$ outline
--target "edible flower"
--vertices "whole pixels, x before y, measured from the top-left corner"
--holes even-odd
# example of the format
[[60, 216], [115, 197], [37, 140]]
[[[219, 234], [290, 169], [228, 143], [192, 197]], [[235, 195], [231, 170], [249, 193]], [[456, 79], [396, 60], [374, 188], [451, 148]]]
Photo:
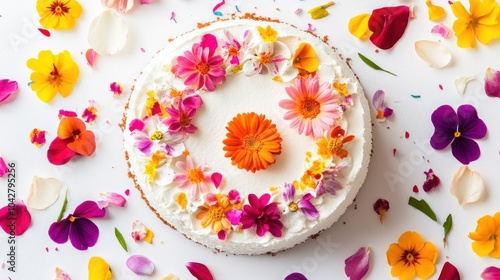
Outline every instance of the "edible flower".
[[397, 243], [392, 243], [386, 253], [388, 264], [392, 267], [391, 274], [394, 277], [398, 277], [401, 279], [412, 279], [416, 275], [422, 279], [428, 279], [435, 271], [435, 265], [438, 253], [437, 248], [430, 242], [425, 242], [420, 235], [416, 232], [407, 231], [400, 236]]
[[319, 60], [317, 58], [316, 53], [314, 49], [311, 45], [306, 42], [302, 42], [298, 47], [293, 57], [292, 56], [293, 66], [299, 69], [304, 70], [310, 73], [315, 72], [318, 68], [319, 64]]
[[478, 145], [473, 139], [481, 139], [486, 135], [487, 129], [485, 124], [478, 116], [475, 108], [471, 105], [466, 104], [458, 107], [456, 113], [450, 105], [443, 105], [439, 107], [432, 113], [431, 118], [433, 125], [434, 123], [435, 130], [430, 140], [431, 146], [437, 150], [443, 150], [451, 144], [452, 153], [454, 157], [464, 165], [468, 165], [470, 162], [478, 159], [480, 155], [480, 149]]
[[337, 126], [330, 132], [330, 139], [323, 137], [316, 143], [318, 147], [318, 155], [322, 156], [326, 159], [331, 158], [333, 155], [342, 159], [348, 157], [348, 151], [344, 149], [344, 144], [354, 140], [355, 136], [353, 135], [345, 135], [345, 130], [340, 127], [341, 126]]
[[249, 194], [248, 197], [249, 204], [244, 205], [241, 220], [241, 228], [244, 229], [256, 228], [256, 232], [257, 236], [262, 237], [266, 232], [270, 232], [274, 237], [281, 237], [283, 225], [280, 219], [280, 212], [276, 202], [270, 202], [271, 196], [269, 193], [265, 193], [259, 197], [254, 194]]
[[94, 153], [96, 146], [94, 133], [91, 131], [86, 129], [85, 123], [78, 118], [72, 117], [63, 117], [60, 122], [57, 133], [57, 137], [52, 141], [47, 152], [47, 157], [50, 163], [57, 165], [61, 165], [68, 162], [76, 155], [90, 156]]
[[275, 155], [281, 154], [281, 144], [282, 138], [278, 132], [275, 124], [273, 123], [262, 114], [258, 115], [254, 112], [238, 114], [228, 123], [226, 128], [228, 132], [223, 142], [224, 145], [225, 157], [231, 158], [231, 163], [241, 169], [245, 169], [254, 173], [259, 170], [264, 170], [276, 162]]
[[[31, 215], [23, 201], [20, 200], [12, 202], [0, 209], [0, 227], [9, 235], [14, 235], [19, 236], [23, 234], [29, 227], [31, 223]], [[12, 223], [15, 219], [15, 228], [12, 228]]]
[[212, 280], [214, 279], [209, 269], [203, 264], [195, 262], [188, 262], [186, 266], [186, 267], [193, 276], [198, 280]]
[[429, 0], [426, 0], [426, 4], [428, 8], [428, 14], [429, 18], [431, 21], [435, 21], [439, 20], [445, 16], [446, 12], [442, 7], [435, 5]]
[[488, 256], [494, 258], [500, 258], [500, 212], [496, 212], [493, 216], [489, 215], [485, 215], [477, 220], [477, 226], [474, 232], [470, 232], [468, 237], [473, 240], [472, 244], [472, 248], [475, 253], [481, 257]]
[[440, 179], [434, 173], [432, 169], [429, 169], [429, 171], [424, 171], [426, 178], [424, 182], [422, 187], [425, 192], [428, 192], [433, 189], [437, 187], [440, 183]]
[[231, 65], [235, 66], [240, 65], [240, 53], [248, 47], [248, 42], [250, 31], [246, 30], [243, 34], [241, 42], [234, 38], [233, 34], [228, 30], [224, 30], [224, 33], [227, 40], [223, 43], [221, 47], [223, 55], [229, 61]]
[[460, 48], [476, 48], [476, 39], [483, 44], [487, 44], [492, 40], [500, 37], [500, 8], [498, 4], [495, 0], [469, 0], [469, 13], [460, 1], [455, 1], [451, 4], [451, 8], [454, 14], [457, 18], [453, 24], [453, 29], [458, 39], [457, 43]]
[[17, 81], [13, 81], [6, 79], [0, 79], [0, 104], [5, 103], [9, 100], [10, 100], [10, 97], [14, 95], [18, 90], [18, 85]]
[[276, 40], [272, 41], [271, 34], [263, 40], [269, 40], [259, 44], [256, 44], [248, 50], [249, 56], [244, 63], [242, 69], [246, 76], [252, 76], [258, 74], [270, 73], [274, 75], [279, 75], [283, 73], [289, 65], [288, 59], [291, 57], [291, 53], [287, 46], [282, 42]]
[[460, 280], [460, 275], [457, 269], [454, 265], [449, 262], [445, 262], [445, 264], [444, 264], [440, 274], [438, 280], [447, 280], [445, 279], [454, 280]]
[[369, 14], [361, 14], [359, 15], [354, 17], [349, 20], [348, 27], [349, 32], [357, 38], [361, 40], [365, 40], [369, 38], [372, 34], [373, 32], [369, 29], [368, 24], [371, 15]]
[[38, 98], [44, 102], [49, 103], [58, 92], [64, 97], [70, 96], [74, 85], [78, 80], [79, 76], [79, 69], [77, 64], [73, 60], [70, 53], [68, 51], [64, 51], [56, 55], [55, 55], [49, 50], [44, 50], [39, 52], [38, 59], [30, 58], [27, 62], [27, 67], [34, 71], [31, 75], [30, 78], [32, 82], [30, 86], [32, 90], [36, 92]]
[[118, 12], [121, 13], [126, 13], [131, 10], [134, 6], [134, 0], [102, 0], [102, 5], [105, 7], [113, 9]]
[[310, 76], [306, 78], [295, 79], [294, 84], [285, 88], [286, 92], [291, 99], [280, 100], [279, 106], [287, 111], [283, 116], [285, 120], [291, 120], [290, 128], [298, 128], [299, 134], [312, 135], [314, 139], [318, 139], [323, 136], [324, 131], [330, 129], [335, 123], [335, 119], [340, 117], [337, 103], [338, 97], [333, 95], [330, 84], [326, 82], [320, 84], [319, 76]]
[[390, 206], [389, 202], [385, 199], [379, 198], [373, 205], [373, 207], [374, 211], [378, 214], [380, 218], [379, 219], [381, 224], [383, 224], [387, 212], [390, 208]]
[[97, 111], [96, 102], [93, 100], [89, 100], [89, 105], [83, 112], [81, 118], [87, 123], [93, 123], [97, 117]]
[[388, 118], [393, 115], [393, 110], [387, 106], [387, 105], [385, 101], [385, 92], [382, 90], [377, 90], [374, 95], [372, 99], [372, 102], [375, 109], [377, 113], [376, 118], [378, 121], [382, 122], [386, 120]]
[[495, 280], [500, 279], [500, 268], [494, 266], [490, 266], [483, 270], [483, 271], [481, 274], [482, 279], [485, 280]]
[[269, 25], [265, 27], [267, 28], [260, 27], [262, 26], [257, 26], [257, 31], [258, 29], [259, 34], [264, 41], [265, 42], [276, 42], [278, 33], [276, 33], [278, 32], [269, 26]]
[[404, 33], [408, 23], [410, 14], [409, 6], [403, 5], [401, 6], [389, 7], [385, 7], [373, 10], [368, 22], [369, 29], [373, 32], [369, 40], [376, 46], [384, 50], [392, 48], [402, 36]]
[[165, 123], [168, 127], [168, 130], [172, 132], [181, 132], [185, 134], [190, 134], [196, 132], [197, 128], [193, 123], [192, 125], [192, 120], [196, 113], [196, 109], [187, 106], [186, 107], [181, 98], [177, 103], [177, 107], [172, 106], [166, 109], [166, 111], [170, 116]]
[[177, 161], [175, 165], [181, 171], [174, 175], [173, 182], [177, 183], [180, 190], [184, 190], [189, 189], [188, 196], [191, 200], [198, 200], [200, 193], [205, 194], [209, 192], [208, 187], [212, 182], [211, 179], [211, 174], [208, 170], [204, 163], [196, 167], [191, 157], [187, 154], [185, 162], [181, 161]]
[[197, 219], [201, 220], [201, 224], [202, 228], [210, 227], [212, 233], [218, 233], [221, 231], [227, 231], [231, 229], [231, 223], [227, 216], [227, 212], [235, 208], [240, 208], [241, 206], [237, 204], [233, 204], [233, 201], [229, 199], [228, 195], [219, 193], [215, 194], [209, 192], [205, 197], [205, 203], [197, 209], [201, 210], [196, 216]]
[[369, 267], [370, 248], [366, 247], [361, 247], [352, 255], [345, 260], [345, 267], [344, 271], [350, 280], [361, 280], [365, 276], [368, 271]]
[[131, 235], [134, 240], [136, 243], [142, 240], [146, 241], [150, 244], [152, 244], [152, 241], [154, 234], [149, 228], [145, 227], [143, 223], [138, 220], [135, 220], [132, 224], [132, 231]]
[[293, 272], [295, 273], [292, 273], [286, 276], [284, 280], [307, 280], [307, 278], [302, 274], [297, 272]]
[[110, 90], [113, 94], [113, 96], [118, 96], [122, 95], [123, 91], [123, 86], [120, 84], [116, 82], [112, 82], [110, 85]]
[[[207, 34], [203, 36], [201, 43], [196, 43], [192, 45], [192, 51], [184, 51], [184, 56], [178, 56], [176, 59], [176, 63], [172, 70], [173, 73], [177, 76], [184, 79], [184, 84], [188, 86], [192, 86], [197, 90], [204, 89], [202, 90], [214, 91], [217, 85], [220, 85], [225, 79], [226, 71], [222, 68], [224, 60], [220, 55], [215, 55], [215, 51], [217, 46], [216, 40], [214, 36], [210, 34]], [[210, 43], [202, 44], [205, 42], [212, 42]]]
[[57, 201], [59, 197], [60, 191], [62, 187], [61, 181], [55, 178], [41, 178], [34, 175], [26, 200], [26, 205], [33, 209], [41, 210], [47, 208]]
[[101, 209], [95, 201], [84, 201], [74, 209], [73, 214], [70, 214], [65, 218], [51, 224], [48, 231], [50, 239], [59, 244], [63, 244], [70, 240], [73, 247], [79, 250], [86, 250], [96, 244], [99, 234], [99, 229], [89, 218], [101, 218], [105, 216], [106, 212], [105, 208]]
[[500, 71], [492, 69], [493, 68], [487, 68], [484, 79], [485, 80], [484, 87], [485, 92], [487, 96], [492, 97], [496, 97], [500, 98]]
[[316, 195], [318, 197], [326, 193], [330, 194], [331, 195], [336, 195], [336, 192], [342, 189], [343, 188], [342, 184], [335, 178], [339, 175], [335, 167], [323, 170], [321, 174], [322, 176], [321, 180], [319, 182], [316, 187], [317, 192]]
[[325, 9], [327, 8], [334, 5], [334, 2], [332, 1], [329, 2], [323, 5], [315, 7], [309, 10], [308, 12], [310, 15], [312, 19], [320, 19], [325, 17], [329, 15], [329, 12]]
[[126, 262], [126, 266], [133, 272], [137, 275], [142, 276], [150, 276], [154, 273], [155, 267], [155, 266], [152, 261], [148, 258], [142, 255], [133, 255], [128, 258]]
[[56, 275], [54, 280], [71, 280], [70, 276], [64, 271], [58, 267], [56, 267], [55, 270]]
[[307, 219], [311, 220], [315, 220], [319, 217], [319, 213], [314, 205], [309, 201], [314, 197], [309, 193], [304, 194], [301, 199], [299, 199], [296, 203], [295, 198], [295, 192], [296, 190], [294, 184], [289, 183], [285, 183], [280, 189], [282, 193], [283, 198], [288, 207], [291, 212], [295, 212], [300, 209]]
[[88, 271], [89, 273], [88, 280], [111, 280], [112, 278], [112, 273], [111, 269], [109, 265], [105, 260], [100, 257], [96, 256], [94, 256], [89, 259], [88, 266]]
[[40, 17], [40, 23], [44, 28], [63, 29], [69, 29], [73, 28], [76, 23], [76, 21], [80, 16], [82, 12], [82, 8], [78, 1], [74, 0], [37, 0], [36, 9]]
[[46, 136], [46, 131], [35, 128], [30, 132], [29, 138], [31, 143], [38, 147], [40, 147], [46, 143], [46, 139], [45, 134]]

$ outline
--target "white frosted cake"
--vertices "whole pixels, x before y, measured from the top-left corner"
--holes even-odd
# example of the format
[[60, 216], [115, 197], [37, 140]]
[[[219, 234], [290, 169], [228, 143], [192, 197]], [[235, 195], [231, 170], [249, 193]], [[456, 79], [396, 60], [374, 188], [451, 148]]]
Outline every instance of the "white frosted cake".
[[136, 82], [126, 108], [123, 125], [126, 153], [130, 174], [150, 208], [167, 224], [193, 241], [219, 251], [237, 254], [260, 254], [277, 252], [294, 246], [330, 227], [345, 211], [352, 202], [366, 177], [371, 151], [371, 133], [370, 112], [360, 83], [350, 68], [333, 49], [316, 36], [284, 23], [246, 16], [206, 24], [169, 42], [165, 48], [157, 53]]

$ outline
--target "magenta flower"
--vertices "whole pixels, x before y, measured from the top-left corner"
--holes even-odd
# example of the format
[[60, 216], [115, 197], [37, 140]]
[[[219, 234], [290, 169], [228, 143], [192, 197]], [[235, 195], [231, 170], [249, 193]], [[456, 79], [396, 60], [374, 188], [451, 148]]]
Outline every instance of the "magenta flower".
[[212, 280], [214, 279], [209, 269], [203, 264], [195, 262], [189, 262], [186, 266], [186, 267], [193, 276], [198, 280]]
[[226, 71], [222, 68], [224, 60], [220, 55], [214, 55], [217, 45], [216, 37], [210, 34], [204, 35], [200, 44], [196, 43], [192, 45], [192, 51], [185, 51], [183, 56], [178, 56], [176, 60], [177, 64], [173, 67], [172, 71], [175, 75], [184, 79], [184, 85], [193, 86], [198, 90], [203, 88], [209, 91], [214, 91], [217, 85], [221, 84], [225, 79]]
[[376, 46], [385, 50], [392, 48], [402, 36], [404, 33], [408, 23], [410, 14], [410, 10], [408, 6], [398, 6], [394, 7], [385, 7], [373, 10], [368, 22], [369, 29], [373, 32], [369, 40]]
[[256, 234], [260, 237], [264, 236], [265, 233], [269, 231], [274, 237], [281, 237], [283, 225], [280, 219], [280, 215], [277, 204], [276, 202], [269, 203], [271, 196], [267, 192], [259, 198], [254, 194], [249, 194], [248, 197], [249, 205], [244, 205], [242, 215], [241, 217], [242, 229], [247, 229], [256, 227]]
[[345, 261], [345, 272], [347, 276], [348, 276], [350, 280], [361, 280], [365, 276], [369, 269], [369, 264], [370, 248], [366, 247], [361, 247], [358, 251], [349, 257]]
[[59, 244], [63, 244], [70, 240], [72, 245], [79, 250], [85, 250], [95, 245], [99, 235], [99, 228], [88, 218], [101, 218], [105, 216], [105, 208], [101, 209], [95, 201], [85, 201], [76, 207], [73, 213], [68, 215], [65, 219], [52, 223], [48, 231], [50, 238], [55, 242]]
[[376, 119], [382, 122], [384, 121], [393, 114], [393, 110], [386, 105], [385, 100], [385, 92], [382, 90], [377, 90], [374, 95], [372, 100], [373, 106], [377, 112]]
[[428, 192], [433, 189], [437, 187], [440, 183], [440, 179], [434, 173], [432, 169], [429, 169], [429, 171], [424, 171], [424, 173], [426, 176], [425, 182], [423, 184], [423, 190], [426, 192]]
[[7, 79], [0, 79], [0, 104], [1, 104], [10, 100], [10, 97], [14, 95], [18, 90], [18, 84], [16, 81], [12, 81]]
[[5, 232], [10, 235], [14, 235], [18, 236], [23, 234], [29, 227], [31, 223], [31, 216], [26, 206], [22, 200], [12, 203], [0, 209], [0, 225]]
[[430, 140], [431, 146], [437, 150], [443, 150], [451, 144], [451, 148], [453, 156], [464, 165], [468, 165], [470, 162], [478, 159], [480, 155], [480, 149], [478, 145], [473, 139], [481, 139], [486, 135], [487, 129], [486, 125], [478, 116], [475, 108], [471, 105], [466, 104], [458, 107], [456, 113], [450, 105], [443, 105], [436, 109], [431, 116], [431, 120], [435, 127], [435, 130]]
[[169, 108], [165, 108], [170, 117], [165, 123], [168, 127], [168, 131], [174, 132], [193, 133], [197, 130], [196, 126], [192, 124], [192, 120], [196, 114], [196, 110], [191, 107], [185, 106], [181, 99], [179, 100], [176, 108], [173, 106]]
[[286, 276], [284, 280], [307, 280], [307, 278], [302, 274], [297, 272], [293, 272], [295, 273], [292, 273], [287, 276]]
[[492, 69], [493, 68], [487, 68], [486, 73], [484, 79], [485, 80], [484, 87], [486, 95], [490, 97], [496, 97], [500, 98], [500, 71]]
[[314, 198], [310, 193], [304, 194], [301, 199], [296, 202], [294, 201], [295, 193], [295, 186], [290, 183], [285, 183], [281, 190], [284, 200], [288, 206], [288, 207], [291, 212], [295, 212], [300, 209], [306, 217], [310, 220], [315, 220], [319, 217], [319, 213], [313, 204], [308, 200]]
[[485, 280], [495, 280], [500, 279], [500, 268], [492, 266], [485, 268], [484, 270], [481, 274], [481, 278]]

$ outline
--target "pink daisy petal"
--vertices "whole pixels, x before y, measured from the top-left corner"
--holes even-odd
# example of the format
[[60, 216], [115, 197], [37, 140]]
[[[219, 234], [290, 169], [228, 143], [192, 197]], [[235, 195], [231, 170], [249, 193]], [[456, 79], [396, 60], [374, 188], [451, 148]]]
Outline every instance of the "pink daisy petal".
[[9, 101], [11, 97], [13, 97], [18, 90], [18, 83], [15, 81], [11, 81], [7, 79], [1, 79], [0, 82], [0, 104], [5, 103]]

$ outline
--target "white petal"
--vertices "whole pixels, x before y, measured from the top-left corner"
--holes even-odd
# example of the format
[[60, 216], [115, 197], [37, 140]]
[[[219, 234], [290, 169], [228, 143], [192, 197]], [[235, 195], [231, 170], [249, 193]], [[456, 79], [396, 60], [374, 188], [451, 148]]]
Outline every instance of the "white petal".
[[34, 175], [32, 182], [26, 201], [27, 206], [31, 208], [40, 210], [45, 209], [53, 204], [58, 199], [60, 191], [62, 186], [61, 182], [57, 179], [53, 178], [40, 178]]
[[457, 197], [459, 204], [462, 206], [466, 204], [476, 202], [480, 200], [486, 192], [486, 188], [484, 182], [482, 178], [477, 172], [473, 171], [467, 166], [462, 166], [455, 174], [452, 181], [450, 189], [451, 194]]
[[427, 40], [415, 41], [415, 49], [419, 57], [428, 63], [430, 67], [438, 69], [442, 68], [446, 66], [451, 62], [452, 56], [448, 49], [447, 49], [439, 43], [437, 42]]
[[125, 46], [127, 39], [128, 28], [125, 21], [112, 10], [105, 10], [92, 21], [89, 29], [88, 40], [89, 45], [100, 55], [111, 55], [119, 51]]
[[162, 280], [179, 280], [179, 278], [175, 275], [171, 273], [161, 279]]
[[463, 95], [465, 91], [466, 87], [468, 83], [469, 82], [475, 79], [475, 76], [464, 76], [456, 79], [455, 78], [454, 84], [458, 94]]

